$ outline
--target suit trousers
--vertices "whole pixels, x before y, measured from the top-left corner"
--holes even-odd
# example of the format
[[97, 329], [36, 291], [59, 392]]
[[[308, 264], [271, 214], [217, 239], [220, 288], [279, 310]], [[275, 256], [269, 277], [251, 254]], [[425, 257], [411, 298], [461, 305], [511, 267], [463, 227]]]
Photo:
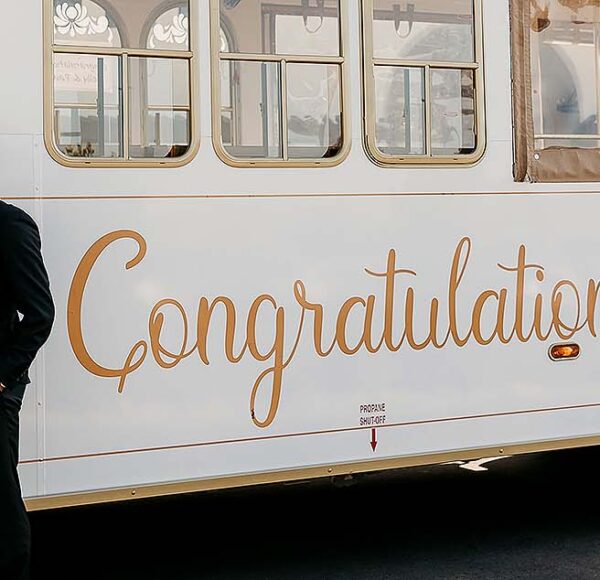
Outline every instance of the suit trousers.
[[29, 520], [22, 497], [21, 489], [17, 471], [19, 447], [19, 415], [25, 390], [25, 385], [17, 385], [0, 393], [0, 579], [5, 580], [25, 580], [29, 578], [29, 566], [31, 547], [31, 534]]

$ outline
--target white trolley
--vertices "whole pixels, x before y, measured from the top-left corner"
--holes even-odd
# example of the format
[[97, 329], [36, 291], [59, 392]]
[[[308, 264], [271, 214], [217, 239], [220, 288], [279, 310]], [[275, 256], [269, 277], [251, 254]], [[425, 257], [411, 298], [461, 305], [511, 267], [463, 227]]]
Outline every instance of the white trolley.
[[599, 98], [600, 8], [582, 0], [30, 0], [3, 2], [0, 69], [0, 196], [30, 213], [39, 224], [58, 314], [52, 336], [35, 362], [22, 413], [21, 477], [30, 510], [361, 472], [461, 459], [599, 444], [600, 438], [600, 171]]

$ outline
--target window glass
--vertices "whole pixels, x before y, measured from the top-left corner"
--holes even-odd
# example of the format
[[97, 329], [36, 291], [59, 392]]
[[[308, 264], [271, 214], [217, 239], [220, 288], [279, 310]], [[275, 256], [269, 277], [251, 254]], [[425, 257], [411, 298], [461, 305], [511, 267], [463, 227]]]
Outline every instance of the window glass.
[[130, 134], [130, 156], [134, 158], [161, 158], [182, 156], [187, 150], [190, 143], [190, 109], [189, 72], [188, 63], [183, 60], [151, 58], [131, 58], [129, 62], [130, 96], [129, 104]]
[[472, 70], [432, 69], [431, 74], [432, 139], [432, 150], [434, 155], [454, 155], [472, 153], [476, 147], [475, 124], [474, 75]]
[[301, 64], [289, 64], [287, 68], [288, 78], [287, 84], [288, 94], [287, 110], [288, 118], [288, 135], [289, 157], [294, 158], [315, 158], [332, 157], [339, 153], [342, 143], [341, 112], [341, 71], [339, 65]]
[[119, 85], [119, 58], [111, 56], [100, 56], [76, 54], [55, 54], [54, 59], [54, 92], [55, 98], [54, 121], [56, 144], [63, 153], [71, 157], [106, 158], [116, 158], [122, 155], [121, 104]]
[[424, 70], [416, 68], [377, 66], [375, 70], [376, 112], [376, 140], [377, 146], [381, 152], [387, 155], [425, 155], [424, 124], [425, 113], [424, 100]]
[[91, 0], [78, 0], [77, 2], [61, 0], [54, 0], [54, 11], [53, 15], [54, 29], [54, 44], [61, 45], [96, 46], [111, 47], [121, 47], [121, 42], [120, 34], [115, 23], [105, 9]]
[[600, 113], [600, 5], [599, 0], [511, 0], [512, 87], [514, 132], [514, 150], [513, 174], [516, 181], [543, 183], [576, 183], [600, 181], [600, 129], [597, 124]]
[[175, 4], [170, 0], [112, 0], [103, 7], [92, 0], [54, 0], [54, 43], [58, 45], [103, 46], [130, 48], [147, 48], [155, 50], [189, 50], [189, 5], [187, 0]]
[[[234, 134], [237, 130], [236, 123], [236, 118], [234, 108], [235, 98], [234, 93], [236, 84], [233, 75], [233, 61], [222, 61], [220, 65], [221, 99], [221, 132], [223, 144], [232, 147], [235, 141]], [[221, 52], [229, 52], [230, 46], [229, 35], [221, 25], [220, 32], [220, 48]]]
[[[221, 17], [227, 21], [230, 33], [236, 40], [235, 51], [240, 53], [259, 54], [293, 54], [339, 56], [340, 49], [339, 0], [255, 0], [249, 1], [219, 0]], [[234, 46], [227, 49], [233, 50]]]
[[474, 58], [473, 13], [473, 0], [413, 0], [409, 2], [401, 2], [397, 0], [374, 0], [373, 23], [373, 34], [374, 56], [378, 58], [388, 58], [404, 60], [464, 62], [471, 62]]
[[343, 83], [345, 63], [341, 51], [340, 0], [272, 0], [266, 1], [214, 0], [213, 27], [218, 21], [220, 51], [218, 56], [220, 100], [214, 106], [220, 108], [220, 122], [215, 129], [222, 147], [217, 150], [226, 161], [238, 159], [256, 166], [262, 158], [270, 164], [276, 161], [300, 163], [310, 163], [338, 157], [344, 150]]
[[363, 4], [364, 10], [365, 59], [366, 113], [367, 148], [378, 163], [393, 163], [468, 162], [482, 149], [478, 127], [478, 92], [483, 86], [481, 63], [477, 61], [476, 30], [476, 8], [480, 6], [480, 0], [414, 0], [408, 3], [395, 0], [374, 0]]
[[[192, 140], [191, 63], [188, 1], [158, 0], [53, 0], [52, 8], [53, 38], [53, 114], [54, 143], [64, 156], [72, 158], [86, 157], [125, 161], [146, 159], [151, 160], [184, 156], [189, 151]], [[106, 47], [111, 55], [99, 56], [90, 52]]]
[[543, 17], [534, 15], [531, 37], [532, 105], [536, 148], [569, 147], [598, 147], [598, 70], [600, 6], [575, 6], [576, 11], [560, 2], [552, 1], [548, 3], [548, 13]]
[[147, 48], [152, 49], [181, 50], [189, 50], [189, 17], [187, 4], [182, 4], [181, 6], [168, 10], [158, 17], [151, 27], [147, 42]]
[[[243, 158], [278, 158], [282, 156], [281, 120], [280, 77], [280, 63], [275, 63], [244, 61], [224, 61], [221, 65], [234, 66], [238, 95], [233, 108], [233, 114], [240, 120], [235, 143], [226, 146], [227, 151], [233, 156]], [[221, 94], [226, 103], [229, 98], [226, 91], [221, 90]], [[226, 122], [227, 117], [222, 117], [222, 123]]]

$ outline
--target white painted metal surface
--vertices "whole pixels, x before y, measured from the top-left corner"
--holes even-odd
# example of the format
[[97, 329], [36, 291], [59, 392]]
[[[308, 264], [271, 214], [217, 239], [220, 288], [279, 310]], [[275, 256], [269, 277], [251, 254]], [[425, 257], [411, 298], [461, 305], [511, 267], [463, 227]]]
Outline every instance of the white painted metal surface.
[[[484, 0], [488, 150], [480, 163], [472, 168], [382, 169], [369, 162], [361, 144], [359, 0], [348, 0], [353, 144], [349, 158], [339, 167], [327, 169], [235, 169], [219, 161], [211, 145], [208, 3], [201, 0], [198, 12], [202, 143], [195, 161], [180, 169], [67, 169], [53, 162], [43, 147], [41, 3], [17, 2], [2, 7], [7, 23], [0, 41], [1, 54], [15, 56], [0, 60], [0, 195], [33, 214], [40, 225], [58, 316], [51, 339], [36, 361], [22, 416], [22, 482], [28, 498], [124, 487], [451, 451], [599, 435], [600, 391], [597, 376], [600, 343], [586, 324], [588, 281], [600, 280], [597, 185], [520, 185], [512, 182], [508, 0]], [[257, 350], [267, 354], [279, 337], [289, 364], [282, 371], [281, 398], [272, 422], [262, 428], [272, 397], [272, 374], [268, 374], [258, 390], [254, 420], [250, 413], [253, 385], [262, 372], [276, 365], [276, 353], [261, 361], [248, 349], [237, 364], [226, 360], [224, 345], [225, 311], [216, 309], [206, 342], [209, 365], [195, 352], [171, 369], [161, 368], [151, 350], [148, 321], [154, 305], [167, 298], [180, 304], [189, 325], [186, 352], [196, 344], [199, 300], [228, 296], [238, 311], [234, 352], [238, 353], [246, 340], [250, 306], [260, 295], [269, 295], [282, 313], [279, 328], [271, 302], [261, 304], [255, 324]], [[307, 301], [323, 305], [323, 348], [333, 343], [339, 310], [350, 297], [373, 298], [372, 336], [374, 345], [386, 334], [386, 279], [366, 272], [385, 274], [390, 250], [396, 251], [396, 268], [415, 272], [396, 274], [393, 341], [398, 342], [406, 328], [405, 305], [409, 286], [414, 290], [414, 341], [425, 341], [430, 330], [430, 300], [439, 299], [438, 333], [442, 342], [454, 315], [458, 339], [451, 334], [444, 348], [412, 349], [407, 338], [396, 353], [385, 343], [373, 354], [363, 345], [354, 356], [342, 353], [338, 342], [329, 356], [318, 356], [313, 339], [314, 313], [298, 299], [301, 280]], [[462, 348], [456, 344], [473, 327], [473, 306], [484, 291], [506, 289], [505, 333], [510, 336], [522, 308], [524, 333], [531, 328], [538, 294], [543, 302], [540, 320], [546, 330], [552, 323], [551, 293], [562, 279], [573, 282], [581, 301], [580, 329], [572, 338], [583, 350], [577, 361], [556, 363], [546, 355], [549, 345], [562, 340], [554, 328], [547, 340], [531, 339], [479, 344], [473, 336]], [[102, 368], [122, 368], [130, 350], [140, 340], [150, 348], [138, 369], [128, 375], [121, 393], [118, 379], [97, 376], [87, 368], [67, 325], [78, 309], [68, 312], [69, 292], [84, 254], [104, 235], [122, 230], [139, 234], [148, 246], [142, 260], [127, 271], [124, 266], [140, 250], [137, 242], [125, 236], [109, 245], [93, 267], [82, 298], [81, 327], [87, 351]], [[183, 325], [181, 311], [166, 305], [161, 344], [173, 353], [182, 349]], [[364, 308], [359, 304], [352, 309], [345, 326], [348, 346], [357, 345], [364, 330]], [[544, 281], [537, 280], [535, 268], [526, 269], [520, 306], [517, 275], [498, 266], [517, 268], [521, 245], [528, 263], [544, 267]], [[570, 326], [576, 318], [575, 292], [566, 286], [559, 319]], [[493, 334], [498, 302], [491, 298], [480, 315], [483, 337]], [[361, 424], [361, 417], [385, 415], [375, 452], [371, 449], [371, 424]], [[452, 310], [452, 262], [460, 248], [458, 271], [464, 269]], [[385, 403], [385, 412], [361, 413], [361, 405]]]

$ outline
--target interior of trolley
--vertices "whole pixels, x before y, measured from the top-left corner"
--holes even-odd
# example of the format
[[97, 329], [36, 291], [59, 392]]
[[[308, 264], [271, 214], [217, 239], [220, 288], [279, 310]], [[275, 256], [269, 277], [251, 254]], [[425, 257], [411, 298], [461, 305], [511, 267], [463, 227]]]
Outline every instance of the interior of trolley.
[[[210, 0], [213, 144], [223, 163], [244, 166], [323, 166], [341, 164], [350, 146], [347, 113], [349, 94], [347, 58], [350, 51], [359, 52], [362, 60], [361, 97], [365, 154], [378, 165], [475, 164], [484, 153], [486, 139], [484, 77], [483, 0], [363, 0], [360, 5], [361, 41], [358, 45], [348, 43], [347, 14], [350, 4], [342, 0]], [[45, 13], [47, 63], [47, 139], [57, 160], [67, 165], [166, 164], [191, 158], [198, 139], [196, 117], [198, 83], [209, 82], [197, 74], [195, 60], [198, 19], [205, 16], [196, 0], [46, 0]], [[518, 126], [520, 114], [515, 114], [515, 132], [530, 132], [532, 162], [543, 150], [587, 150], [599, 148], [598, 112], [600, 105], [600, 2], [596, 0], [515, 0], [510, 4], [513, 11], [513, 50], [526, 69], [523, 98], [515, 98], [514, 110], [523, 112], [523, 126]]]

